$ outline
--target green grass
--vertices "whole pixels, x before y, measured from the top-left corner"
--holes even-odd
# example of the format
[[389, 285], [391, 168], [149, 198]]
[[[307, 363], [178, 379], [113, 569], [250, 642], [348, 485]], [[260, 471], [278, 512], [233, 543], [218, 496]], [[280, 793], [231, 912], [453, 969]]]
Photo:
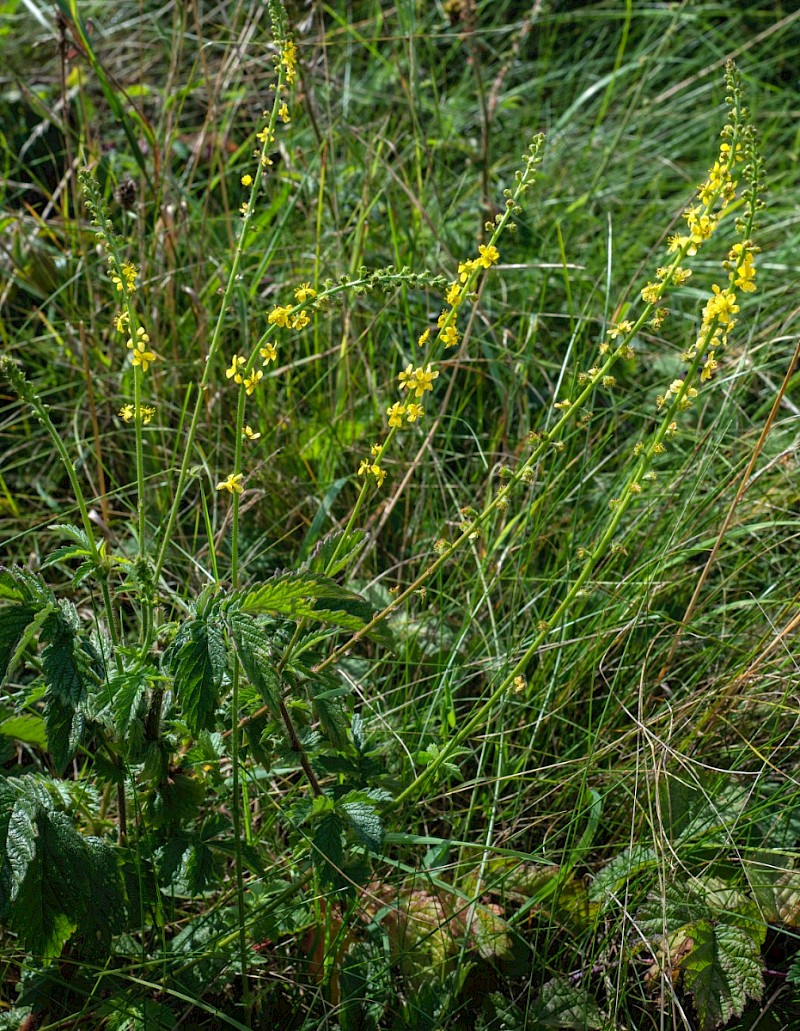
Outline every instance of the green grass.
[[[88, 950], [84, 924], [46, 967], [7, 911], [20, 861], [6, 858], [0, 883], [5, 1026], [18, 1026], [30, 1006], [44, 1027], [95, 1027], [488, 1028], [794, 1028], [800, 1006], [788, 973], [796, 954], [798, 837], [796, 651], [797, 401], [795, 295], [798, 239], [796, 95], [800, 18], [789, 3], [537, 4], [463, 3], [450, 22], [440, 4], [289, 6], [301, 80], [288, 94], [293, 120], [279, 129], [221, 329], [159, 586], [158, 639], [150, 639], [142, 728], [150, 752], [137, 751], [95, 698], [81, 745], [61, 770], [41, 717], [48, 662], [30, 643], [4, 686], [0, 723], [4, 782], [41, 772], [78, 833], [102, 838], [120, 869], [127, 917], [104, 953]], [[56, 21], [49, 7], [7, 3], [0, 113], [3, 135], [2, 351], [23, 365], [74, 464], [99, 540], [119, 559], [136, 559], [137, 471], [133, 429], [116, 414], [133, 396], [133, 372], [113, 319], [120, 303], [84, 207], [76, 171], [93, 170], [129, 259], [142, 269], [137, 310], [161, 357], [142, 382], [158, 414], [144, 430], [145, 551], [154, 558], [173, 504], [188, 428], [231, 266], [261, 112], [272, 108], [273, 45], [266, 5], [102, 4], [79, 0], [84, 36], [66, 24], [62, 73]], [[567, 424], [562, 441], [460, 550], [386, 619], [392, 641], [362, 640], [330, 666], [326, 687], [344, 714], [346, 743], [316, 742], [321, 712], [305, 695], [321, 688], [289, 667], [287, 705], [322, 786], [333, 794], [358, 758], [360, 783], [402, 798], [381, 804], [385, 843], [366, 852], [351, 835], [341, 860], [309, 805], [314, 793], [277, 719], [253, 715], [264, 700], [232, 659], [208, 733], [188, 721], [165, 650], [205, 588], [247, 588], [307, 560], [325, 534], [346, 526], [362, 486], [355, 470], [384, 429], [398, 378], [442, 308], [442, 289], [411, 281], [342, 294], [299, 333], [278, 335], [279, 356], [248, 403], [246, 420], [262, 437], [245, 452], [246, 490], [233, 517], [231, 495], [213, 488], [235, 468], [237, 392], [223, 374], [234, 352], [249, 353], [294, 288], [390, 265], [453, 280], [459, 263], [475, 254], [534, 133], [545, 133], [542, 165], [492, 269], [458, 320], [464, 343], [443, 354], [424, 420], [403, 430], [382, 462], [388, 477], [357, 515], [370, 540], [338, 579], [382, 611], [433, 562], [437, 539], [455, 540], [466, 507], [480, 513], [532, 451], [529, 434], [551, 430], [610, 325], [641, 312], [640, 290], [666, 261], [666, 242], [716, 157], [725, 113], [724, 64], [734, 54], [766, 159], [765, 208], [756, 228], [758, 292], [742, 295], [732, 340], [656, 466], [659, 479], [624, 514], [611, 552], [535, 649], [519, 690], [496, 690], [538, 638], [602, 536], [632, 467], [632, 448], [660, 423], [654, 399], [686, 368], [680, 354], [694, 341], [704, 305], [735, 235], [731, 215], [695, 258], [662, 328], [636, 334], [633, 361], [617, 363], [615, 388], [595, 392], [589, 425]], [[5, 561], [36, 571], [62, 541], [48, 526], [81, 522], [68, 475], [43, 427], [4, 383], [0, 397], [0, 533]], [[98, 651], [108, 635], [99, 580], [72, 585], [75, 560], [43, 570], [59, 599], [70, 599]], [[126, 664], [141, 642], [142, 594], [120, 566], [110, 579]], [[128, 836], [123, 838], [109, 747], [123, 764]], [[343, 633], [319, 641], [316, 663], [348, 640]], [[128, 178], [137, 186], [130, 211], [114, 197]], [[350, 892], [319, 856], [320, 849], [344, 868]], [[238, 523], [237, 575], [232, 576], [232, 521]], [[252, 717], [238, 744], [233, 715]], [[268, 624], [285, 645], [292, 628]]]

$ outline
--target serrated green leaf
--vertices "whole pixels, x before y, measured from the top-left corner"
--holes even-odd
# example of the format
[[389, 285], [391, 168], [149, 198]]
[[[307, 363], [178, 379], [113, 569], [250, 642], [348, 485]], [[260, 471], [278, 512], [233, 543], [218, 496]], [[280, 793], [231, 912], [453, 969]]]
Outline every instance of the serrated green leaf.
[[90, 552], [90, 541], [84, 529], [70, 524], [49, 524], [48, 529], [52, 531], [55, 536], [69, 540]]
[[42, 563], [42, 568], [46, 568], [55, 564], [61, 562], [76, 558], [85, 558], [89, 555], [89, 551], [85, 548], [77, 545], [65, 545], [54, 550]]
[[748, 932], [741, 927], [701, 920], [688, 927], [686, 942], [693, 946], [679, 964], [684, 974], [684, 986], [692, 994], [699, 1019], [699, 1031], [711, 1031], [742, 1013], [748, 998], [760, 999], [763, 992], [762, 967], [759, 947]]
[[0, 567], [0, 599], [11, 601], [20, 602], [24, 600], [24, 596], [17, 583], [11, 571], [4, 567]]
[[634, 878], [645, 871], [658, 868], [660, 860], [654, 849], [644, 843], [637, 843], [620, 853], [598, 872], [589, 888], [589, 900], [613, 905], [618, 898], [620, 891]]
[[343, 587], [330, 578], [320, 574], [304, 573], [285, 573], [249, 591], [237, 600], [242, 612], [251, 614], [277, 613], [296, 621], [303, 619], [319, 622], [354, 632], [362, 629], [371, 618], [372, 608], [360, 595]]
[[59, 773], [63, 772], [73, 757], [82, 740], [85, 728], [85, 716], [71, 705], [62, 701], [58, 695], [48, 691], [45, 704], [44, 717], [48, 749], [51, 755], [54, 765]]
[[279, 717], [279, 704], [281, 693], [280, 679], [271, 656], [266, 629], [258, 620], [234, 611], [229, 614], [228, 625], [236, 650], [249, 681], [257, 690], [273, 716]]
[[119, 676], [111, 677], [108, 685], [112, 698], [115, 726], [120, 737], [128, 738], [135, 722], [140, 721], [144, 713], [144, 705], [149, 677], [156, 671], [148, 667], [132, 671], [128, 671]]
[[227, 667], [227, 658], [222, 632], [219, 626], [211, 620], [193, 619], [182, 625], [174, 641], [165, 655], [165, 662], [173, 677], [176, 695], [186, 722], [195, 735], [202, 730], [210, 730], [214, 727], [221, 683]]
[[347, 532], [343, 530], [335, 530], [327, 534], [318, 541], [307, 563], [308, 571], [332, 577], [345, 568], [354, 556], [362, 549], [368, 538], [367, 532], [363, 530], [358, 530]]
[[339, 699], [338, 693], [331, 694], [328, 690], [321, 690], [317, 695], [316, 690], [325, 686], [326, 681], [322, 680], [316, 683], [312, 682], [309, 686], [312, 690], [312, 705], [313, 711], [319, 722], [322, 733], [338, 750], [343, 751], [348, 750], [349, 744], [347, 733], [348, 725], [344, 709]]
[[383, 842], [383, 826], [377, 810], [367, 802], [355, 800], [351, 801], [341, 800], [337, 804], [337, 811], [343, 814], [353, 832], [360, 843], [373, 852], [380, 852]]
[[14, 605], [0, 608], [0, 683], [3, 682], [11, 665], [13, 657], [25, 631], [36, 615], [36, 611], [33, 607], [26, 605]]
[[90, 681], [90, 671], [97, 661], [96, 653], [88, 640], [80, 635], [80, 625], [75, 608], [67, 603], [61, 603], [57, 612], [53, 613], [43, 626], [42, 637], [49, 642], [43, 654], [44, 677], [49, 691], [56, 695], [62, 703], [76, 707], [85, 699]]
[[316, 822], [312, 842], [312, 860], [322, 879], [326, 883], [331, 883], [342, 865], [344, 851], [343, 842], [344, 822], [341, 817], [334, 812], [327, 812]]
[[597, 1003], [581, 985], [572, 985], [567, 978], [559, 977], [545, 983], [533, 1008], [533, 1014], [537, 1026], [545, 1028], [561, 1028], [576, 1031], [603, 1031], [614, 1026], [601, 1012]]

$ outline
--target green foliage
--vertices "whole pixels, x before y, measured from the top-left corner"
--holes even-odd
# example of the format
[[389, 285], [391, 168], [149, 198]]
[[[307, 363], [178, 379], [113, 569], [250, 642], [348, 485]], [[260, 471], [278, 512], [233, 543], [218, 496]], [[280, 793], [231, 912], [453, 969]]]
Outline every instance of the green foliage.
[[172, 643], [164, 656], [164, 664], [173, 677], [176, 695], [184, 717], [193, 734], [214, 729], [221, 685], [227, 669], [227, 658], [221, 622], [212, 615], [186, 621], [181, 625]]
[[[3, 1026], [315, 1028], [635, 1028], [680, 1023], [700, 1031], [758, 1024], [769, 924], [769, 968], [800, 984], [791, 956], [800, 919], [800, 767], [794, 694], [798, 427], [792, 418], [795, 202], [790, 84], [800, 57], [796, 15], [784, 5], [535, 5], [524, 18], [513, 3], [317, 5], [303, 22], [280, 4], [122, 8], [59, 0], [57, 33], [12, 2], [0, 46], [13, 88], [0, 89], [2, 226], [0, 534], [10, 563], [0, 570], [0, 901]], [[710, 76], [726, 52], [740, 52], [755, 119], [736, 68]], [[771, 167], [761, 161], [753, 121], [764, 121]]]
[[0, 780], [0, 844], [4, 858], [0, 874], [0, 913], [17, 934], [24, 948], [44, 964], [60, 955], [67, 941], [73, 939], [74, 951], [87, 958], [106, 955], [113, 935], [121, 930], [126, 915], [116, 852], [101, 840], [79, 834], [67, 816], [56, 809], [45, 782], [33, 777]]

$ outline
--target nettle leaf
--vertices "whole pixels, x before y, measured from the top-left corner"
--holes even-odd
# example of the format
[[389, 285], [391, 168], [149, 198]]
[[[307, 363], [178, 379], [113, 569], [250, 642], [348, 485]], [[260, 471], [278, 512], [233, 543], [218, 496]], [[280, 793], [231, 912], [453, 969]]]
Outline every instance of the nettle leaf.
[[257, 620], [232, 610], [228, 617], [228, 627], [238, 655], [247, 676], [275, 717], [279, 717], [279, 704], [281, 693], [281, 684], [279, 676], [272, 659], [267, 628]]
[[355, 792], [349, 796], [345, 796], [336, 803], [336, 811], [342, 814], [353, 832], [360, 843], [373, 852], [379, 852], [382, 848], [384, 832], [380, 816], [374, 806], [360, 798], [359, 793]]
[[[242, 611], [249, 614], [278, 613], [295, 621], [303, 619], [319, 622], [354, 632], [362, 630], [371, 619], [373, 613], [372, 606], [360, 595], [340, 585], [329, 577], [317, 573], [299, 572], [281, 574], [234, 599]], [[386, 637], [388, 630], [376, 628], [375, 635]]]
[[315, 866], [318, 870], [323, 881], [329, 883], [334, 881], [343, 864], [344, 846], [343, 841], [345, 824], [342, 818], [335, 812], [327, 812], [316, 821], [312, 842], [312, 859]]
[[119, 737], [128, 744], [128, 754], [138, 754], [139, 749], [144, 745], [144, 718], [146, 710], [147, 689], [149, 680], [156, 675], [156, 670], [150, 666], [124, 672], [118, 676], [114, 676], [109, 680], [108, 689], [112, 696], [112, 706], [115, 725]]
[[58, 609], [46, 622], [42, 631], [42, 638], [49, 642], [43, 653], [44, 676], [47, 687], [62, 703], [76, 707], [85, 699], [93, 674], [97, 675], [99, 657], [88, 639], [80, 634], [80, 622], [74, 606], [66, 602], [61, 602]]
[[[345, 568], [353, 557], [363, 548], [369, 536], [365, 530], [358, 530], [347, 532], [343, 530], [337, 530], [329, 533], [319, 540], [307, 562], [307, 568], [310, 572], [322, 574], [332, 577]], [[333, 558], [336, 554], [335, 562], [328, 568]]]
[[48, 692], [44, 713], [44, 724], [46, 731], [48, 749], [57, 771], [62, 773], [74, 756], [82, 740], [85, 729], [85, 715], [61, 700], [56, 694]]
[[227, 657], [221, 627], [212, 620], [193, 619], [183, 624], [164, 657], [166, 665], [173, 677], [176, 695], [186, 722], [193, 733], [213, 729], [222, 680], [227, 668]]
[[28, 605], [14, 605], [0, 608], [0, 684], [4, 681], [7, 673], [12, 665], [12, 660], [27, 628], [36, 615], [36, 609]]
[[84, 837], [77, 832], [66, 815], [55, 810], [46, 786], [31, 776], [4, 782], [0, 791], [0, 835], [3, 839], [3, 860], [0, 881], [3, 890], [0, 911], [20, 939], [24, 948], [39, 960], [47, 962], [60, 955], [65, 943], [75, 932], [79, 933], [78, 951], [84, 955], [100, 955], [107, 951], [113, 935], [121, 930], [124, 920], [124, 907], [121, 882], [115, 851], [97, 839]]
[[334, 747], [341, 751], [349, 750], [348, 729], [348, 723], [344, 709], [340, 699], [344, 695], [348, 696], [352, 693], [349, 688], [338, 686], [331, 687], [332, 679], [320, 678], [315, 684], [312, 680], [309, 684], [312, 694], [312, 707], [315, 715], [319, 721], [321, 731]]

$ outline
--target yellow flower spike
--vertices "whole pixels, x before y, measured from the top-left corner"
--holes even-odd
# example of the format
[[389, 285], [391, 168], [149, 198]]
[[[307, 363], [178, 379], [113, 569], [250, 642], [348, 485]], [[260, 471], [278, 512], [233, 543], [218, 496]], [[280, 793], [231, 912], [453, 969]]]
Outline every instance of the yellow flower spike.
[[240, 181], [242, 186], [246, 187], [250, 187], [253, 182], [253, 178], [250, 174], [246, 174], [241, 177]]
[[216, 485], [216, 491], [224, 490], [232, 494], [242, 494], [244, 489], [243, 480], [243, 473], [231, 473], [227, 478]]
[[267, 365], [268, 363], [277, 359], [277, 351], [275, 347], [272, 343], [268, 343], [259, 349], [259, 354], [263, 360], [263, 365]]
[[261, 437], [261, 433], [253, 430], [250, 425], [246, 425], [243, 430], [242, 435], [243, 440], [251, 442], [255, 441]]
[[406, 406], [406, 418], [408, 423], [413, 423], [424, 416], [424, 410], [423, 406], [415, 403], [411, 403]]
[[263, 372], [259, 369], [252, 372], [250, 376], [243, 380], [246, 393], [249, 397], [253, 393], [258, 383], [263, 377]]
[[284, 45], [280, 59], [280, 64], [285, 70], [287, 83], [293, 83], [296, 75], [297, 55], [296, 45], [291, 41], [287, 41]]
[[136, 288], [136, 279], [139, 271], [135, 265], [131, 262], [124, 262], [121, 268], [121, 272], [126, 281], [126, 285], [129, 292], [135, 292]]
[[242, 376], [239, 370], [247, 363], [245, 357], [237, 354], [233, 356], [231, 366], [226, 371], [226, 378], [230, 379], [233, 378], [234, 382], [238, 384], [242, 384]]
[[395, 402], [387, 411], [387, 415], [389, 416], [389, 427], [401, 427], [403, 423], [403, 416], [406, 412], [406, 407], [399, 402]]

